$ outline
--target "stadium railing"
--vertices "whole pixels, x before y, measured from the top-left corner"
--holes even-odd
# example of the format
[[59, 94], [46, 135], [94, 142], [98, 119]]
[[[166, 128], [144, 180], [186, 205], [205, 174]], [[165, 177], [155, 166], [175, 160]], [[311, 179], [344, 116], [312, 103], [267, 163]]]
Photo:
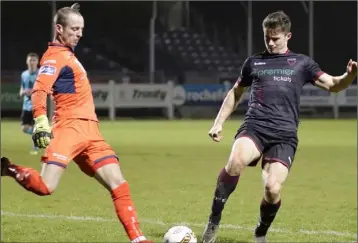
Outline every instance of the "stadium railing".
[[[116, 108], [166, 108], [166, 117], [169, 119], [174, 119], [174, 109], [186, 106], [196, 107], [200, 106], [211, 107], [218, 109], [224, 99], [226, 94], [232, 86], [231, 82], [227, 82], [220, 84], [205, 84], [201, 83], [176, 85], [171, 81], [161, 84], [122, 84], [117, 84], [112, 80], [105, 84], [92, 84], [94, 101], [96, 108], [108, 109], [108, 115], [110, 120], [116, 120]], [[334, 118], [339, 118], [339, 107], [357, 107], [357, 85], [352, 85], [347, 89], [337, 94], [333, 93], [308, 85], [303, 88], [301, 95], [300, 104], [301, 108], [318, 107], [322, 107], [331, 108], [333, 113]], [[242, 106], [246, 106], [249, 99], [249, 93], [246, 93], [242, 101]]]

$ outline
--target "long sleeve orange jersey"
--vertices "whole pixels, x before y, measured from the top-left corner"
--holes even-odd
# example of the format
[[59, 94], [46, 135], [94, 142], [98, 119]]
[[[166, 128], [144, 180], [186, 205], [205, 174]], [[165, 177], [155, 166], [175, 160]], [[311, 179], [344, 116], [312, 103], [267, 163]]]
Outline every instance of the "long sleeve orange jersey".
[[53, 120], [56, 121], [64, 119], [85, 119], [98, 121], [95, 110], [91, 86], [85, 70], [82, 65], [75, 56], [71, 48], [57, 43], [49, 43], [48, 48], [41, 59], [40, 64], [41, 66], [32, 93], [33, 113], [34, 117], [38, 117], [40, 115], [46, 114], [46, 98], [47, 94], [52, 94], [55, 105], [55, 108]]

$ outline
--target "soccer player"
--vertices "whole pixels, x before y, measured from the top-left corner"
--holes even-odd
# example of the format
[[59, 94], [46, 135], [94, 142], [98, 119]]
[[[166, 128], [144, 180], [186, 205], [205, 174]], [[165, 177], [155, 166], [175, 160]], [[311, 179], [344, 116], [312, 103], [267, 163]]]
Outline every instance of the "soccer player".
[[[128, 236], [130, 242], [140, 243], [149, 242], [140, 230], [135, 208], [131, 198], [129, 185], [122, 175], [118, 159], [113, 149], [104, 139], [100, 133], [98, 121], [95, 111], [91, 87], [85, 70], [74, 54], [74, 49], [82, 36], [84, 25], [84, 19], [79, 11], [79, 5], [75, 4], [71, 7], [65, 7], [58, 10], [54, 18], [56, 32], [53, 43], [50, 43], [40, 62], [41, 67], [32, 92], [33, 112], [35, 122], [33, 139], [39, 148], [46, 148], [45, 153], [42, 159], [43, 165], [41, 174], [34, 169], [12, 164], [7, 157], [1, 158], [1, 176], [11, 176], [25, 189], [37, 195], [44, 196], [52, 194], [58, 185], [61, 177], [70, 161], [74, 161], [84, 173], [94, 178], [110, 192], [116, 213]], [[48, 94], [52, 94], [55, 104], [52, 132], [46, 113], [46, 99]]]
[[[23, 102], [21, 118], [22, 122], [21, 124], [23, 132], [27, 134], [32, 135], [33, 131], [34, 119], [33, 121], [32, 106], [31, 97], [32, 89], [34, 85], [38, 72], [39, 57], [36, 53], [30, 52], [26, 58], [26, 62], [28, 69], [22, 72], [21, 77], [21, 84], [19, 93], [22, 98], [23, 96]], [[30, 152], [31, 155], [37, 155], [39, 149], [34, 145], [33, 148]]]
[[247, 87], [251, 86], [251, 90], [248, 108], [244, 121], [238, 130], [233, 143], [231, 152], [226, 165], [219, 174], [211, 208], [211, 213], [202, 238], [202, 243], [213, 243], [216, 239], [222, 214], [225, 204], [237, 186], [242, 171], [248, 166], [256, 166], [260, 159], [262, 159], [262, 176], [264, 187], [264, 194], [260, 206], [259, 220], [254, 232], [255, 242], [266, 242], [266, 235], [281, 205], [280, 191], [288, 175], [293, 162], [298, 143], [297, 132], [299, 121], [299, 114], [300, 94], [304, 85], [310, 83], [318, 87], [331, 92], [339, 92], [349, 86], [355, 78], [357, 73], [357, 62], [349, 60], [345, 73], [340, 76], [332, 76], [322, 71], [317, 63], [307, 56], [290, 51], [287, 45], [292, 35], [290, 31], [291, 25], [289, 17], [282, 11], [271, 13], [262, 22], [266, 51], [247, 58], [243, 65], [240, 76], [224, 100], [220, 110], [208, 135], [216, 142], [220, 142], [222, 138], [222, 131], [224, 122], [236, 108]]

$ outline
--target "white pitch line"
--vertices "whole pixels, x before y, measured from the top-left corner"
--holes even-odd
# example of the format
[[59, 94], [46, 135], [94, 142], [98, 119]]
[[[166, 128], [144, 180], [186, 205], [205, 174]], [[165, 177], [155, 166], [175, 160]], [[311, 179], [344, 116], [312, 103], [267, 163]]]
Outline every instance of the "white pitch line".
[[[82, 221], [105, 222], [117, 222], [118, 220], [99, 217], [87, 216], [71, 216], [61, 215], [39, 214], [22, 214], [10, 212], [5, 211], [1, 210], [1, 216], [15, 217], [26, 218], [37, 218], [62, 220], [77, 221]], [[324, 235], [347, 236], [356, 239], [357, 235], [356, 233], [343, 232], [339, 232], [330, 230], [324, 231], [320, 231], [308, 230], [302, 229], [298, 231], [293, 231], [285, 229], [273, 228], [269, 230], [272, 232], [278, 232], [287, 234], [310, 235]], [[189, 227], [197, 227], [204, 228], [205, 224], [189, 222], [166, 223], [160, 220], [140, 219], [141, 222], [155, 225], [166, 226], [170, 227], [176, 225], [185, 225]], [[219, 228], [230, 229], [237, 229], [244, 230], [253, 231], [254, 227], [248, 227], [236, 225], [228, 224], [221, 224]]]

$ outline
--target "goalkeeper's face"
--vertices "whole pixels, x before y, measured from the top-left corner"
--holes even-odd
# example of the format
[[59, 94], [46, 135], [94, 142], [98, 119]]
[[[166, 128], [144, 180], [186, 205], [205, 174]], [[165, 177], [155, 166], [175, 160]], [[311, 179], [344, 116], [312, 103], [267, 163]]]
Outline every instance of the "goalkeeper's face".
[[61, 41], [64, 44], [71, 47], [75, 47], [78, 43], [80, 39], [82, 36], [84, 25], [84, 20], [82, 16], [77, 14], [70, 13], [67, 17], [67, 22], [66, 26], [59, 25], [56, 25], [56, 30], [58, 34]]
[[274, 29], [264, 28], [264, 39], [267, 51], [272, 54], [281, 54], [286, 52], [287, 51], [287, 47], [288, 41], [291, 37], [291, 32], [287, 32], [281, 31], [281, 29], [280, 28]]

